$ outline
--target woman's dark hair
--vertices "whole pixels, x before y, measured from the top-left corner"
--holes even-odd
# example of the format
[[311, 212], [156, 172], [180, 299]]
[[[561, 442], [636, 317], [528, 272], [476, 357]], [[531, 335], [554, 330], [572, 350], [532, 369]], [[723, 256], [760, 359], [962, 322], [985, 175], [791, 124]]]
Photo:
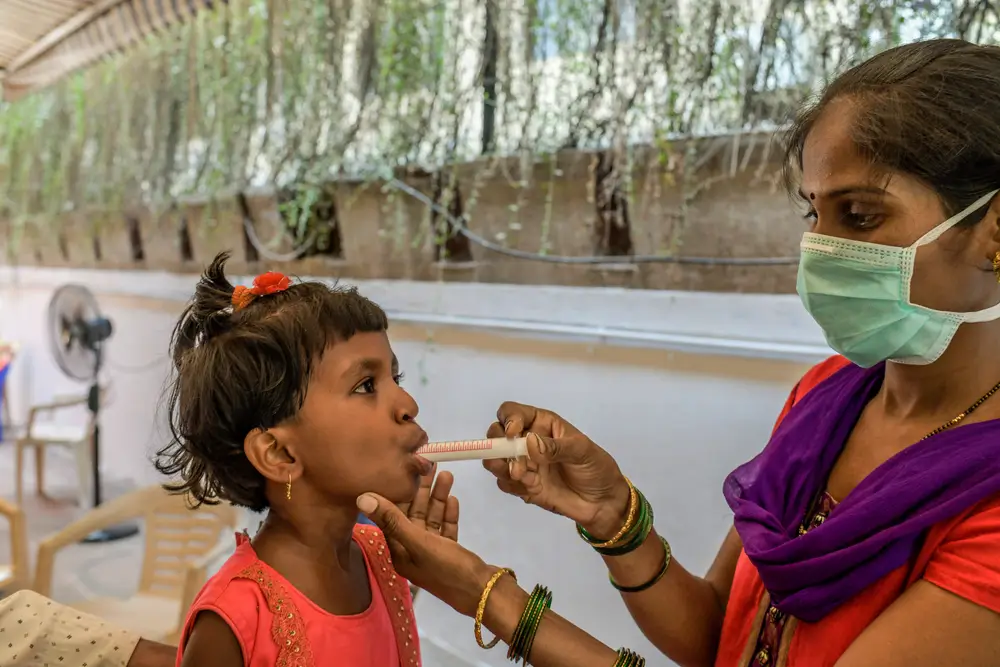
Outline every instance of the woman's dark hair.
[[[828, 86], [818, 101], [803, 110], [785, 138], [785, 182], [792, 186], [801, 170], [804, 142], [813, 125], [831, 101], [847, 97], [856, 103], [856, 115], [853, 121], [853, 142], [876, 168], [901, 172], [918, 178], [935, 189], [949, 215], [958, 213], [992, 190], [1000, 188], [1000, 47], [979, 45], [956, 39], [942, 39], [914, 43], [890, 49], [843, 73]], [[967, 221], [974, 225], [982, 217], [973, 215]]]
[[157, 453], [155, 464], [160, 473], [181, 479], [164, 487], [175, 493], [188, 493], [194, 506], [225, 501], [260, 512], [268, 506], [264, 478], [244, 455], [244, 439], [251, 430], [271, 428], [294, 416], [302, 406], [313, 369], [329, 346], [361, 332], [378, 332], [387, 330], [387, 317], [380, 307], [353, 289], [316, 282], [299, 282], [278, 293], [260, 297], [236, 312], [230, 305], [234, 289], [223, 272], [229, 254], [219, 254], [200, 278], [193, 297], [174, 329], [171, 344], [174, 373], [167, 400], [172, 441]]

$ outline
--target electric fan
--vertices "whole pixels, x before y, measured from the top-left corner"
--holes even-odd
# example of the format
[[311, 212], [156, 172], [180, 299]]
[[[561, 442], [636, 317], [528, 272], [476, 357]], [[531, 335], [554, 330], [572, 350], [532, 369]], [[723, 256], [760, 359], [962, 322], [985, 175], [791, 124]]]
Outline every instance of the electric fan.
[[[113, 328], [110, 320], [102, 316], [96, 299], [86, 287], [72, 284], [62, 286], [55, 291], [49, 304], [48, 312], [50, 343], [57, 364], [64, 373], [73, 379], [90, 383], [87, 405], [93, 416], [92, 467], [93, 502], [95, 508], [101, 504], [100, 457], [100, 426], [98, 418], [101, 402], [98, 379], [103, 360], [103, 347], [112, 334]], [[83, 542], [107, 542], [129, 537], [138, 533], [138, 527], [133, 525], [121, 525], [94, 532], [84, 538]]]

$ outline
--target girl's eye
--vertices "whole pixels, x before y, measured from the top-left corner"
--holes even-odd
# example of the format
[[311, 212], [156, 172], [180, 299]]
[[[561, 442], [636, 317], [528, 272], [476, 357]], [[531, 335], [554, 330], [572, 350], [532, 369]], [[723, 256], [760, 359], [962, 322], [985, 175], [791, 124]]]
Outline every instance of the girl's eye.
[[375, 392], [375, 383], [374, 378], [368, 378], [363, 381], [355, 388], [354, 393], [367, 394]]
[[397, 374], [393, 378], [395, 382], [398, 385], [402, 384], [402, 383], [405, 378], [405, 374], [401, 372]]
[[808, 222], [810, 226], [814, 226], [818, 218], [818, 215], [815, 209], [810, 209], [802, 218]]

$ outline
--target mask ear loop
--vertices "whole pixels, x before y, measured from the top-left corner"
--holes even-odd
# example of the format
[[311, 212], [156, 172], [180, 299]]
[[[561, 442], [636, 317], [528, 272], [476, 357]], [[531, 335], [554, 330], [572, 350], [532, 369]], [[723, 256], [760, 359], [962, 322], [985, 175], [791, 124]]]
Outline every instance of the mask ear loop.
[[1000, 189], [995, 189], [977, 200], [967, 208], [943, 222], [936, 227], [930, 230], [913, 244], [914, 248], [926, 245], [936, 240], [946, 232], [958, 224], [972, 213], [990, 203], [1000, 190]]

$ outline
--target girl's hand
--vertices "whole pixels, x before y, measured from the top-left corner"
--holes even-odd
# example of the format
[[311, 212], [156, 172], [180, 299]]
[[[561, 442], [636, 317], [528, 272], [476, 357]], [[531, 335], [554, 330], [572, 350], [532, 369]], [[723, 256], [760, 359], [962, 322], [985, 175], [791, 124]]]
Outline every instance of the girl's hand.
[[528, 457], [514, 460], [485, 460], [483, 466], [494, 475], [501, 490], [547, 510], [567, 517], [580, 524], [597, 539], [611, 539], [624, 524], [628, 511], [630, 491], [623, 475], [614, 459], [571, 424], [553, 412], [507, 401], [498, 410], [496, 423], [490, 426], [486, 437], [519, 437], [527, 435]]
[[454, 541], [458, 542], [459, 503], [457, 498], [451, 495], [454, 479], [453, 475], [446, 471], [439, 474], [435, 481], [436, 465], [429, 473], [421, 478], [420, 486], [413, 500], [409, 503], [403, 503], [398, 506], [414, 525], [433, 534], [442, 536]]
[[427, 529], [412, 520], [398, 507], [380, 496], [368, 493], [359, 497], [357, 503], [359, 509], [376, 523], [386, 537], [395, 571], [420, 588], [426, 590], [464, 615], [473, 616], [482, 592], [495, 569], [488, 566], [475, 554], [460, 546], [455, 540]]

